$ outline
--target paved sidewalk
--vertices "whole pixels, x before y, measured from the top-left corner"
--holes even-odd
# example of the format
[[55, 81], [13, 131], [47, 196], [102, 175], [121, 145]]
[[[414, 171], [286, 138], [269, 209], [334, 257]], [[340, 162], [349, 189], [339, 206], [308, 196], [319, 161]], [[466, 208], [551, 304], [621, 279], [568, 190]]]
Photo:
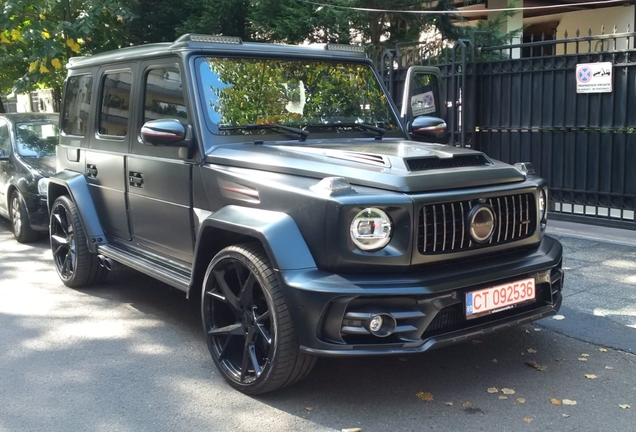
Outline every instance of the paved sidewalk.
[[636, 353], [636, 231], [625, 230], [558, 221], [548, 221], [548, 234], [560, 240], [564, 247], [564, 268], [565, 274], [564, 301], [561, 312], [563, 320], [545, 319], [538, 323], [554, 330], [569, 334], [582, 340]]

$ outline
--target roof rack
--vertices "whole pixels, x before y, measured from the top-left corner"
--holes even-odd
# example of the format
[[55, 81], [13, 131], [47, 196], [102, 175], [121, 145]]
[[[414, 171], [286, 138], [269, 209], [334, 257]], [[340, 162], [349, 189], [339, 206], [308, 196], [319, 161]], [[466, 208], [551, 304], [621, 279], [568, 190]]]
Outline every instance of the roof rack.
[[240, 37], [232, 36], [205, 35], [202, 34], [184, 34], [177, 39], [174, 43], [185, 42], [201, 42], [214, 43], [237, 44], [242, 44], [242, 40]]

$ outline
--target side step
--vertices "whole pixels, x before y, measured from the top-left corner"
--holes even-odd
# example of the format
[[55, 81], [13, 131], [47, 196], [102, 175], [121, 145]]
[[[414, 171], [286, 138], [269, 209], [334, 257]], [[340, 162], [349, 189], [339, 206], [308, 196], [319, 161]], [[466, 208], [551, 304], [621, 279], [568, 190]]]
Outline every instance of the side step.
[[142, 254], [137, 250], [133, 250], [113, 243], [98, 246], [98, 253], [117, 262], [150, 276], [185, 292], [187, 292], [191, 276], [191, 269], [173, 261], [163, 260], [158, 257], [148, 254]]

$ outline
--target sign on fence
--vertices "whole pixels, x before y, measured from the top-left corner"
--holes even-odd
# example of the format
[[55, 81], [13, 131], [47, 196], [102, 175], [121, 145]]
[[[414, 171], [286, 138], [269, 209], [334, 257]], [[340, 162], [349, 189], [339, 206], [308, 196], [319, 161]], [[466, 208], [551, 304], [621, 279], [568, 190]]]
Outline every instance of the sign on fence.
[[601, 63], [577, 64], [576, 71], [577, 89], [577, 93], [607, 93], [612, 92], [612, 62], [605, 62]]

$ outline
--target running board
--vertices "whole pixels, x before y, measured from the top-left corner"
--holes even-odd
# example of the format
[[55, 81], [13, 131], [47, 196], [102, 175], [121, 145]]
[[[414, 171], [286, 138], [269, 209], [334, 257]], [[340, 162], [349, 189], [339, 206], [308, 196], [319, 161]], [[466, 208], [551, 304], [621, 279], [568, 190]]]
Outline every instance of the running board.
[[156, 257], [146, 254], [142, 254], [139, 250], [134, 250], [111, 243], [98, 246], [98, 253], [117, 262], [161, 281], [187, 293], [191, 276], [191, 269], [174, 262], [166, 260], [162, 260]]

